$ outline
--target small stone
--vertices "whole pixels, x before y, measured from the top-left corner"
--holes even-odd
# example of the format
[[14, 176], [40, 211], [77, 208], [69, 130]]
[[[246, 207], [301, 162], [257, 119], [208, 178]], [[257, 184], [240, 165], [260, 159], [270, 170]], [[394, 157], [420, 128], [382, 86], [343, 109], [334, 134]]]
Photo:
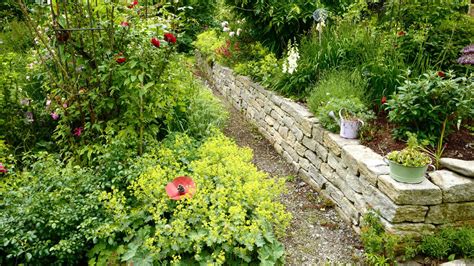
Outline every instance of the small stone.
[[304, 156], [305, 152], [306, 152], [307, 148], [301, 144], [298, 141], [294, 143], [294, 147], [295, 151], [299, 154], [297, 155]]
[[320, 157], [322, 161], [327, 162], [328, 153], [329, 153], [327, 149], [322, 145], [318, 143], [316, 143], [315, 153]]
[[450, 262], [441, 263], [440, 266], [465, 266], [474, 265], [474, 259], [457, 259], [459, 260], [448, 261]]
[[317, 148], [316, 147], [317, 142], [315, 140], [305, 136], [306, 137], [304, 137], [302, 142], [304, 146], [305, 146], [309, 149], [313, 151]]
[[397, 204], [418, 205], [431, 205], [440, 204], [442, 201], [442, 193], [439, 187], [438, 187], [426, 179], [422, 182], [418, 184], [410, 184], [398, 182], [386, 174], [379, 176], [378, 186], [380, 190], [384, 193]]
[[323, 144], [323, 136], [325, 132], [325, 129], [319, 124], [314, 124], [312, 130], [312, 138], [322, 144]]
[[474, 201], [474, 180], [457, 174], [453, 172], [446, 170], [439, 170], [441, 171], [436, 171], [429, 174], [431, 176], [433, 183], [440, 187], [443, 193], [443, 202], [453, 202]]

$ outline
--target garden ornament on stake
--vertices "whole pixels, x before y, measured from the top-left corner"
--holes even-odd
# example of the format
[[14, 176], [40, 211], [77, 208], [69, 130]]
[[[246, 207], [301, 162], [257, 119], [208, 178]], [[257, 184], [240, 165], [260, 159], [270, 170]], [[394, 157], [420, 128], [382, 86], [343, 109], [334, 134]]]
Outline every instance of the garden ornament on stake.
[[317, 23], [316, 28], [318, 30], [319, 36], [319, 41], [321, 45], [322, 30], [326, 25], [325, 23], [328, 16], [328, 12], [325, 9], [321, 8], [319, 9], [317, 9], [314, 11], [312, 16], [315, 22]]

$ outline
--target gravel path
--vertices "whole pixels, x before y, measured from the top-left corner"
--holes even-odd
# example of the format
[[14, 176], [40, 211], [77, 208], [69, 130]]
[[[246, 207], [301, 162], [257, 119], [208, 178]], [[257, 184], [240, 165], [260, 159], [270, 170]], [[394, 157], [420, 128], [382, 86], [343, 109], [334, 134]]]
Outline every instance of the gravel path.
[[282, 195], [281, 200], [286, 206], [288, 211], [293, 215], [293, 219], [287, 231], [287, 237], [283, 241], [286, 251], [286, 265], [318, 265], [328, 263], [347, 263], [356, 264], [363, 263], [361, 245], [359, 238], [347, 223], [343, 222], [332, 207], [332, 203], [324, 199], [306, 183], [299, 179], [288, 163], [275, 151], [270, 143], [258, 133], [256, 127], [247, 122], [242, 114], [223, 100], [223, 96], [214, 90], [215, 95], [226, 105], [230, 115], [229, 123], [224, 130], [226, 135], [235, 139], [236, 143], [240, 146], [250, 147], [254, 152], [253, 162], [257, 167], [273, 176], [287, 177], [288, 194]]

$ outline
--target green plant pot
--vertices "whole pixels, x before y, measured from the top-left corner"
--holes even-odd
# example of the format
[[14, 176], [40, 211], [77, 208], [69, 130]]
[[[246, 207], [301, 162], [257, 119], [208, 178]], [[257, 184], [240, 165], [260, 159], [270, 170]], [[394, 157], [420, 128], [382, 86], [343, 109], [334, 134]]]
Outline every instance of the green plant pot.
[[390, 171], [390, 176], [394, 179], [399, 182], [405, 183], [409, 183], [414, 184], [423, 182], [425, 178], [425, 174], [427, 170], [430, 165], [426, 165], [421, 167], [411, 167], [402, 165], [392, 161], [388, 160], [389, 167]]

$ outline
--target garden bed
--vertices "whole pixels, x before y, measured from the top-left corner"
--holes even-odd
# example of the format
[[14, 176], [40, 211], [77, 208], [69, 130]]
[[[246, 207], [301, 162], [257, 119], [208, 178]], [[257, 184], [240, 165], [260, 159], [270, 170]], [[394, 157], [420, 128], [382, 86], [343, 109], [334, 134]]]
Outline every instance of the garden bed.
[[425, 234], [440, 226], [466, 224], [474, 221], [474, 180], [443, 170], [431, 175], [431, 180], [426, 180], [420, 184], [409, 185], [396, 182], [388, 176], [388, 168], [380, 155], [365, 146], [360, 145], [359, 141], [343, 139], [323, 129], [310, 112], [303, 106], [281, 97], [244, 77], [235, 75], [231, 69], [214, 64], [212, 68], [203, 60], [198, 57], [198, 62], [213, 86], [235, 107], [244, 112], [247, 118], [257, 125], [259, 131], [287, 161], [291, 163], [300, 176], [307, 182], [320, 190], [322, 194], [333, 200], [339, 213], [358, 230], [362, 215], [373, 209], [380, 212], [383, 225], [388, 231], [401, 234]]

